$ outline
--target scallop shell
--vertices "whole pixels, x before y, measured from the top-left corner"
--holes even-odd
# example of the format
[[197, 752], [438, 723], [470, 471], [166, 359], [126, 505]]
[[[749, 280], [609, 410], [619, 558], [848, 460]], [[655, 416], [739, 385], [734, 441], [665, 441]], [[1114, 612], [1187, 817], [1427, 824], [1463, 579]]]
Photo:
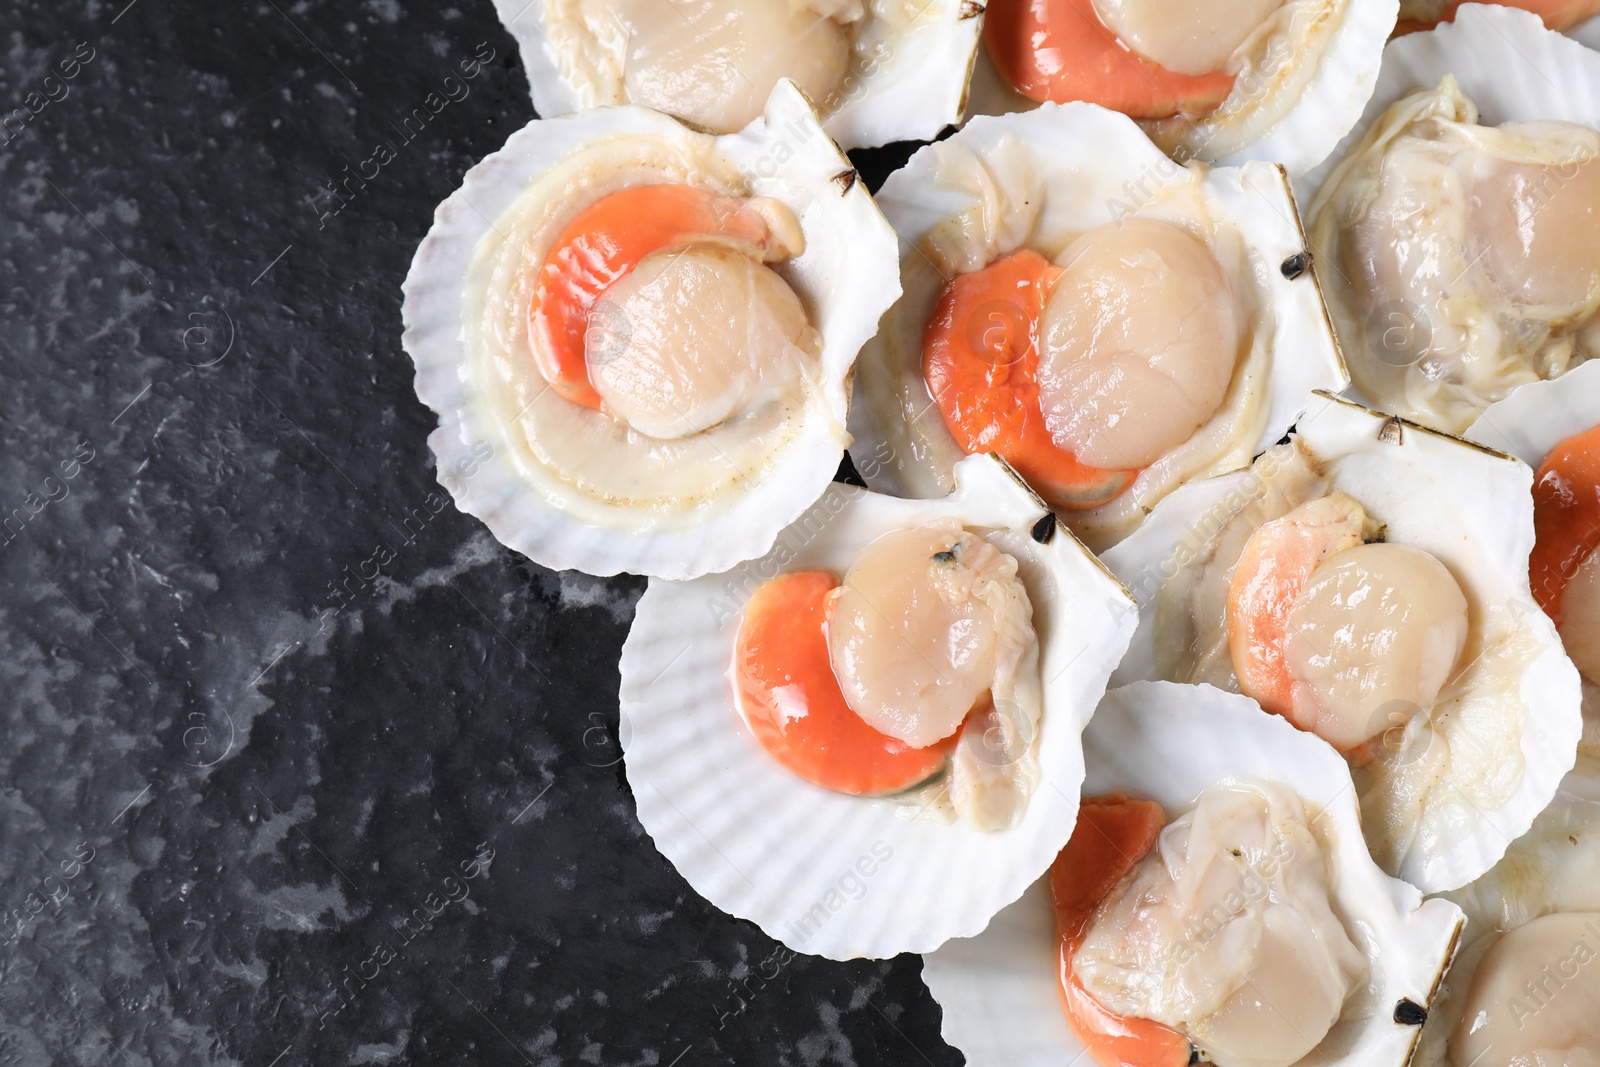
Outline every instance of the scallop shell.
[[1565, 440], [1600, 424], [1600, 360], [1581, 365], [1558, 379], [1533, 383], [1517, 389], [1505, 399], [1489, 406], [1466, 432], [1467, 439], [1515, 456], [1535, 469], [1542, 464], [1552, 449]]
[[[1002, 166], [1001, 147], [1009, 137], [1023, 144], [1046, 190], [1064, 192], [1048, 197], [1027, 244], [1062, 248], [1077, 234], [1143, 212], [1160, 189], [1191, 184], [1199, 174], [1206, 208], [1224, 225], [1232, 224], [1243, 237], [1262, 303], [1271, 307], [1272, 355], [1260, 432], [1193, 477], [1224, 473], [1281, 439], [1301, 414], [1313, 389], [1344, 389], [1348, 378], [1313, 272], [1285, 270], [1307, 247], [1283, 169], [1263, 162], [1225, 169], [1183, 168], [1169, 161], [1128, 117], [1091, 104], [1045, 104], [1027, 113], [977, 118], [948, 140]], [[932, 315], [933, 301], [906, 293], [885, 318], [880, 332], [863, 350], [857, 365], [857, 394], [851, 415], [852, 453], [870, 488], [897, 495], [927, 495], [926, 485], [943, 480], [963, 455], [931, 401], [915, 420], [931, 446], [926, 450], [906, 446], [896, 409], [881, 382], [906, 350], [921, 352], [923, 326]], [[972, 206], [975, 194], [934, 184], [943, 143], [922, 148], [883, 184], [877, 202], [906, 245], [905, 262], [921, 255], [916, 246], [936, 227]], [[1097, 551], [1116, 541], [1138, 517], [1126, 517], [1154, 505], [1177, 478], [1146, 471], [1118, 501], [1099, 509], [1066, 516], [1078, 535]]]
[[[1440, 899], [1424, 901], [1416, 888], [1382, 874], [1365, 849], [1349, 768], [1327, 745], [1262, 711], [1251, 699], [1205, 686], [1145, 681], [1108, 692], [1083, 738], [1089, 771], [1083, 787], [1086, 796], [1125, 793], [1155, 800], [1171, 811], [1188, 807], [1203, 790], [1229, 777], [1266, 779], [1287, 785], [1323, 816], [1329, 839], [1333, 901], [1348, 927], [1368, 933], [1361, 941], [1371, 963], [1373, 985], [1345, 1007], [1345, 1017], [1304, 1063], [1402, 1067], [1418, 1040], [1420, 1029], [1396, 1022], [1394, 1006], [1404, 999], [1428, 1008], [1464, 921], [1459, 907]], [[1084, 1047], [1068, 1025], [1059, 990], [1059, 953], [1048, 879], [1041, 879], [976, 937], [951, 942], [924, 958], [923, 980], [943, 1010], [943, 1035], [975, 1067], [1051, 1067], [1083, 1061]]]
[[[1521, 673], [1519, 691], [1528, 710], [1519, 750], [1525, 766], [1518, 786], [1500, 806], [1484, 811], [1469, 832], [1430, 856], [1409, 848], [1394, 873], [1429, 893], [1464, 886], [1490, 868], [1550, 800], [1574, 762], [1582, 726], [1580, 680], [1551, 622], [1532, 601], [1527, 563], [1533, 541], [1530, 468], [1514, 458], [1438, 432], [1405, 423], [1329, 394], [1321, 394], [1294, 433], [1331, 471], [1334, 486], [1362, 503], [1373, 518], [1387, 526], [1387, 540], [1424, 549], [1445, 564], [1462, 585], [1477, 620], [1489, 606], [1508, 611], [1535, 649]], [[1138, 532], [1103, 557], [1141, 603], [1141, 620], [1128, 654], [1112, 679], [1114, 686], [1157, 677], [1154, 610], [1150, 610], [1164, 582], [1197, 557], [1213, 529], [1211, 510], [1256, 498], [1262, 485], [1252, 470], [1186, 486], [1167, 498]]]
[[[873, 57], [870, 71], [852, 68], [836, 91], [837, 101], [821, 101], [826, 132], [844, 149], [873, 147], [900, 140], [931, 139], [948, 125], [959, 123], [966, 105], [968, 83], [979, 44], [983, 6], [970, 0], [929, 0], [915, 4], [912, 25], [899, 31], [882, 14], [899, 6], [894, 0], [876, 0], [867, 4], [867, 15], [855, 33], [855, 53]], [[580, 90], [561, 75], [542, 16], [546, 0], [494, 0], [498, 16], [519, 45], [536, 112], [549, 119], [575, 112], [583, 108]]]
[[[822, 129], [804, 94], [786, 80], [773, 92], [765, 117], [738, 134], [712, 138], [644, 108], [601, 108], [566, 118], [533, 121], [468, 172], [461, 187], [440, 205], [404, 283], [404, 345], [416, 365], [415, 391], [441, 418], [429, 440], [441, 477], [461, 510], [481, 518], [500, 541], [550, 569], [577, 569], [604, 576], [626, 571], [681, 579], [721, 571], [768, 551], [777, 535], [823, 492], [838, 468], [844, 447], [850, 371], [856, 355], [898, 293], [895, 237], [853, 169]], [[571, 157], [608, 140], [627, 136], [653, 138], [692, 151], [707, 151], [741, 173], [753, 194], [780, 199], [793, 209], [806, 239], [806, 251], [781, 268], [823, 336], [820, 360], [821, 410], [806, 419], [795, 439], [735, 498], [697, 504], [684, 523], [643, 533], [620, 528], [639, 516], [619, 506], [595, 504], [605, 523], [583, 521], [562, 508], [542, 485], [553, 480], [518, 441], [522, 431], [497, 417], [492, 404], [504, 386], [475, 372], [464, 339], [465, 281], [481, 245], [529, 185]]]
[[[1226, 140], [1207, 118], [1192, 122], [1192, 138], [1175, 157], [1196, 159], [1233, 168], [1254, 160], [1280, 164], [1294, 177], [1322, 164], [1342, 136], [1356, 123], [1377, 79], [1384, 44], [1395, 26], [1400, 0], [1350, 0], [1301, 98], [1267, 133], [1254, 141], [1234, 147], [1213, 148], [1212, 142]], [[1035, 102], [1015, 92], [1004, 82], [986, 49], [982, 49], [973, 76], [968, 115], [999, 115], [1033, 109]]]
[[[1489, 406], [1467, 432], [1466, 438], [1517, 456], [1536, 470], [1556, 446], [1570, 437], [1600, 425], [1600, 360], [1583, 364], [1556, 380], [1532, 383], [1515, 390], [1505, 399]], [[1562, 785], [1567, 791], [1600, 801], [1600, 687], [1586, 680], [1583, 684], [1584, 729], [1577, 765]]]
[[[652, 581], [640, 604], [620, 662], [625, 770], [645, 829], [690, 885], [714, 904], [799, 951], [840, 960], [930, 950], [949, 938], [975, 934], [1045, 870], [1073, 831], [1084, 768], [1079, 736], [1131, 634], [1134, 614], [1126, 591], [1065, 531], [1056, 532], [1043, 505], [996, 459], [978, 455], [960, 465], [958, 492], [938, 501], [906, 501], [836, 484], [783, 536], [770, 554], [722, 577], [685, 582]], [[783, 571], [822, 566], [842, 573], [864, 546], [884, 533], [948, 517], [980, 530], [1017, 559], [1034, 608], [1045, 690], [1038, 754], [1042, 780], [1017, 828], [992, 834], [916, 817], [902, 801], [851, 797], [814, 786], [783, 769], [749, 733], [735, 707], [729, 673], [743, 606], [759, 583]], [[1046, 544], [1029, 535], [1037, 526]]]

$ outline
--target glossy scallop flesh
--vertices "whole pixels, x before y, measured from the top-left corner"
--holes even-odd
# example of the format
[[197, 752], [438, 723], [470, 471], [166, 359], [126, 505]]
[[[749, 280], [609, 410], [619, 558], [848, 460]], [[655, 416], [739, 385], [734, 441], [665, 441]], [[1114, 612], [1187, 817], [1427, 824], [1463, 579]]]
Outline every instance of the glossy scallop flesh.
[[[1483, 257], [1484, 273], [1505, 299], [1519, 304], [1557, 308], [1581, 308], [1592, 300], [1600, 280], [1600, 158], [1578, 162], [1528, 162], [1480, 155], [1472, 160], [1471, 215], [1468, 225], [1472, 238], [1468, 253]], [[1587, 140], [1591, 131], [1564, 123], [1526, 123], [1503, 127], [1529, 137], [1547, 136], [1558, 143]]]
[[1178, 226], [1149, 219], [1132, 219], [1091, 230], [1068, 247], [1057, 260], [1062, 272], [1043, 311], [1039, 401], [1055, 443], [1091, 466], [1109, 470], [1146, 467], [1188, 440], [1221, 406], [1238, 362], [1245, 329], [1236, 312], [1232, 284], [1207, 244]]
[[1095, 10], [1105, 24], [1130, 49], [1160, 66], [1177, 73], [1196, 76], [1226, 70], [1231, 57], [1282, 5], [1285, 0], [1095, 0]]
[[1600, 148], [1594, 131], [1566, 122], [1511, 124], [1496, 134], [1484, 130], [1480, 145], [1423, 127], [1400, 138], [1386, 150], [1374, 199], [1349, 234], [1348, 258], [1375, 309], [1402, 302], [1419, 310], [1435, 360], [1458, 356], [1468, 321], [1444, 302], [1471, 300], [1508, 321], [1529, 311], [1556, 322], [1588, 312], [1600, 286], [1600, 161], [1583, 158]]
[[589, 376], [606, 412], [647, 436], [660, 439], [686, 438], [774, 401], [816, 373], [819, 338], [796, 294], [776, 271], [741, 252], [708, 244], [653, 253], [611, 287], [590, 314], [586, 351]]
[[1541, 916], [1500, 936], [1477, 964], [1462, 1016], [1449, 1042], [1451, 1067], [1522, 1067], [1548, 1064], [1566, 1067], [1593, 1067], [1600, 1062], [1600, 983], [1594, 980], [1593, 970], [1600, 962], [1600, 913], [1566, 912]]
[[[548, 118], [603, 106], [631, 104], [652, 109], [714, 134], [737, 133], [764, 115], [769, 97], [787, 80], [814, 104], [830, 138], [846, 150], [937, 136], [944, 126], [960, 123], [982, 23], [982, 5], [965, 0], [518, 0], [494, 0], [501, 20], [517, 41], [536, 112]], [[751, 162], [769, 176], [780, 170], [797, 144], [791, 133], [786, 150], [762, 149]]]
[[852, 564], [833, 604], [829, 633], [835, 671], [851, 708], [876, 730], [920, 749], [952, 734], [1001, 676], [1012, 680], [1033, 639], [1031, 605], [1018, 577], [1016, 561], [978, 536], [954, 526], [931, 526], [886, 535], [869, 545]]
[[1468, 605], [1458, 582], [1433, 555], [1405, 545], [1365, 544], [1338, 553], [1319, 567], [1288, 613], [1287, 668], [1293, 680], [1293, 720], [1343, 750], [1355, 748], [1376, 734], [1375, 723], [1387, 730], [1433, 708], [1458, 665], [1468, 637]]
[[792, 78], [813, 100], [822, 101], [835, 89], [849, 65], [851, 47], [848, 29], [837, 20], [806, 5], [785, 0], [674, 0], [668, 7], [655, 0], [580, 0], [577, 13], [584, 30], [599, 42], [618, 42], [626, 99], [718, 132], [734, 132], [761, 115], [768, 96], [780, 78]]

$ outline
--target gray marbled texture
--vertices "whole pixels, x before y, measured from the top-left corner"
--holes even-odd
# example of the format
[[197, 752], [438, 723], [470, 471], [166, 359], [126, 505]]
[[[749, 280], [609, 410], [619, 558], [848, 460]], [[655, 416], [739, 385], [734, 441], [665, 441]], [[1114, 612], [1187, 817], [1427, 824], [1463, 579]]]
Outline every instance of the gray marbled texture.
[[[954, 1064], [912, 958], [841, 965], [794, 956], [698, 899], [644, 837], [617, 760], [617, 658], [642, 582], [548, 573], [500, 547], [438, 488], [400, 334], [399, 285], [434, 208], [470, 166], [533, 115], [513, 46], [485, 0], [446, 6], [388, 0], [10, 1], [0, 21], [0, 701], [0, 1064], [795, 1064]], [[873, 176], [904, 153], [862, 162]], [[436, 92], [446, 104], [407, 121]]]

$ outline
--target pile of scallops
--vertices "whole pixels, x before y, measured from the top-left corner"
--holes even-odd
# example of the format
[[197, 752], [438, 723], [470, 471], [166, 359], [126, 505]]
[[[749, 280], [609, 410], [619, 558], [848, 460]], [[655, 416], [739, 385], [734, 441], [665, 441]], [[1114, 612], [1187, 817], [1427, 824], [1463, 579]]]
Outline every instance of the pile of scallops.
[[[1508, 6], [1418, 0], [857, 0], [496, 0], [522, 54], [537, 114], [441, 203], [404, 284], [404, 328], [441, 481], [501, 542], [547, 568], [650, 577], [621, 657], [620, 737], [640, 823], [695, 891], [797, 951], [839, 960], [918, 953], [947, 1038], [973, 1065], [1594, 1067], [1600, 1054], [1600, 58], [1597, 0], [1525, 0]], [[922, 141], [874, 192], [846, 152]]]

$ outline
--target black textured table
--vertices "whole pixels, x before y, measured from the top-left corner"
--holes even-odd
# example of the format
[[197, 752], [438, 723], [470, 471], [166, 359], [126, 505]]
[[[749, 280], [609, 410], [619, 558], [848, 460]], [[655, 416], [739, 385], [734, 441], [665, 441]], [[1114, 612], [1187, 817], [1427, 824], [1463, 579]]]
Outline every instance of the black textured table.
[[[548, 573], [501, 547], [439, 488], [425, 439], [435, 419], [415, 398], [400, 338], [399, 286], [436, 203], [532, 113], [520, 63], [489, 2], [7, 0], [1, 13], [0, 523], [0, 1064], [656, 1064], [954, 1064], [914, 958], [843, 965], [796, 956], [697, 898], [643, 834], [618, 760], [617, 657], [643, 581]], [[874, 182], [903, 151], [861, 162]]]

